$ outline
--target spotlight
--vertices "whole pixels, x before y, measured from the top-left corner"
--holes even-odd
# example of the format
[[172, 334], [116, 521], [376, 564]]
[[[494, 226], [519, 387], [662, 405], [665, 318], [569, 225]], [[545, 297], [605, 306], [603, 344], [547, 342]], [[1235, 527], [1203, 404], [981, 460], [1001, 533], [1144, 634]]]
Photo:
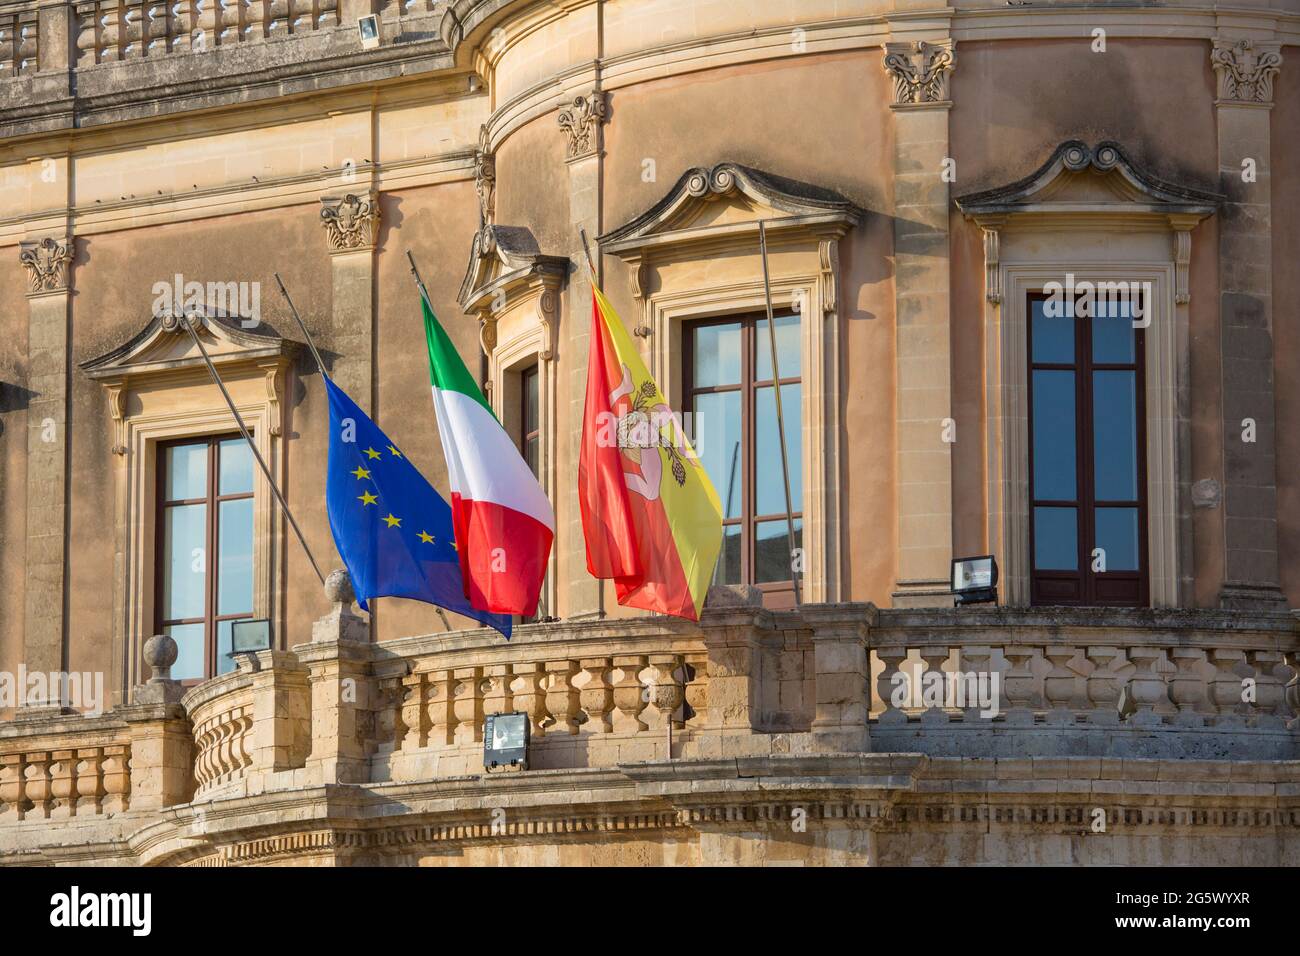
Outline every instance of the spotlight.
[[484, 745], [484, 768], [490, 772], [499, 767], [511, 766], [522, 770], [527, 769], [527, 752], [529, 740], [529, 717], [523, 711], [490, 715], [486, 718], [483, 735]]
[[975, 603], [997, 602], [998, 567], [992, 554], [965, 558], [956, 558], [952, 559], [951, 590], [955, 597], [954, 606]]
[[379, 27], [377, 15], [371, 14], [358, 18], [357, 24], [358, 32], [363, 49], [373, 49], [380, 45]]

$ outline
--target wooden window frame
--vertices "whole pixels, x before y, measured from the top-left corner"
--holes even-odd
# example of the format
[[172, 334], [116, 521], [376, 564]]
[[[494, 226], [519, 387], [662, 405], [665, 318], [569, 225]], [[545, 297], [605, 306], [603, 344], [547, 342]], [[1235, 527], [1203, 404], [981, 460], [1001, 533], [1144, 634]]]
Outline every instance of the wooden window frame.
[[[1026, 296], [1026, 368], [1030, 605], [1145, 607], [1150, 605], [1150, 569], [1148, 516], [1145, 328], [1134, 327], [1134, 359], [1132, 363], [1097, 363], [1093, 361], [1091, 323], [1074, 320], [1074, 363], [1035, 362], [1033, 348], [1033, 325], [1034, 303], [1051, 297], [1042, 291], [1029, 291]], [[1097, 502], [1094, 469], [1093, 372], [1106, 371], [1135, 371], [1136, 500]], [[1034, 372], [1040, 370], [1067, 370], [1075, 373], [1076, 500], [1038, 499], [1035, 488], [1034, 409]], [[1138, 570], [1093, 572], [1092, 552], [1095, 547], [1096, 512], [1103, 507], [1136, 507], [1138, 514]], [[1040, 507], [1074, 507], [1078, 513], [1077, 570], [1041, 570], [1036, 567], [1036, 509]], [[1045, 582], [1077, 582], [1076, 595], [1044, 594]], [[1131, 597], [1120, 592], [1126, 586], [1132, 589]], [[1151, 303], [1145, 303], [1148, 315]]]
[[[537, 363], [519, 370], [519, 395], [519, 450], [527, 465], [528, 462], [528, 443], [536, 439], [538, 458], [536, 464], [530, 467], [536, 477], [540, 480], [541, 454], [541, 388], [540, 369]], [[531, 430], [528, 429], [529, 419], [529, 382], [535, 383], [537, 391], [537, 427]]]
[[[221, 495], [219, 491], [220, 443], [241, 438], [238, 433], [217, 433], [210, 435], [172, 439], [158, 443], [156, 468], [154, 582], [155, 633], [164, 633], [166, 627], [199, 623], [204, 624], [204, 675], [200, 678], [187, 678], [181, 683], [193, 685], [218, 675], [217, 638], [219, 624], [228, 621], [246, 620], [255, 617], [255, 607], [245, 612], [221, 615], [216, 613], [219, 588], [219, 507], [223, 502], [255, 499], [254, 488], [244, 493]], [[166, 549], [166, 510], [171, 507], [203, 503], [206, 507], [204, 548], [205, 576], [204, 615], [200, 618], [164, 619], [164, 600]], [[207, 481], [205, 498], [167, 499], [166, 494], [168, 471], [165, 458], [168, 449], [188, 445], [207, 445]]]
[[[754, 504], [756, 430], [755, 425], [758, 389], [774, 385], [774, 379], [756, 380], [757, 350], [756, 336], [759, 323], [767, 318], [765, 311], [728, 314], [684, 321], [682, 329], [682, 406], [694, 419], [696, 395], [741, 392], [742, 493], [740, 518], [723, 519], [724, 535], [727, 527], [741, 526], [741, 584], [750, 584], [763, 592], [764, 606], [780, 609], [794, 606], [793, 570], [791, 580], [758, 583], [753, 580], [756, 561], [756, 526], [761, 522], [786, 519], [786, 512], [763, 515], [753, 514]], [[696, 387], [694, 380], [694, 334], [697, 329], [739, 323], [741, 332], [741, 367], [740, 382], [733, 385]], [[796, 376], [782, 376], [779, 386], [798, 385], [804, 387], [802, 356], [800, 374]], [[801, 548], [805, 532], [802, 524], [804, 512], [801, 506], [791, 517], [800, 524], [799, 540]], [[795, 427], [793, 436], [787, 419], [787, 446], [798, 440], [801, 428]], [[802, 323], [800, 313], [781, 310], [774, 316], [778, 319], [792, 315]], [[793, 418], [797, 425], [802, 422], [802, 409], [798, 408]]]

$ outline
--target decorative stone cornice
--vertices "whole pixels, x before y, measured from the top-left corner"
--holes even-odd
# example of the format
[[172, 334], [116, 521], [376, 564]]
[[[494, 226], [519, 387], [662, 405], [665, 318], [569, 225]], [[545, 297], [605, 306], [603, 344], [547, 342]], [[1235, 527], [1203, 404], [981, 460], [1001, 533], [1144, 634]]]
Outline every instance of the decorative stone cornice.
[[475, 187], [478, 198], [480, 215], [480, 229], [494, 224], [496, 179], [495, 155], [491, 148], [488, 126], [484, 123], [480, 128], [479, 139], [474, 162]]
[[380, 212], [377, 197], [373, 195], [359, 196], [352, 193], [341, 196], [322, 197], [321, 221], [326, 230], [330, 254], [374, 249], [377, 241]]
[[1281, 42], [1261, 42], [1248, 39], [1234, 40], [1215, 39], [1210, 60], [1218, 78], [1218, 102], [1270, 106], [1273, 101], [1273, 81], [1282, 66]]
[[607, 120], [608, 106], [605, 92], [596, 90], [589, 94], [575, 96], [570, 106], [559, 111], [557, 118], [558, 126], [567, 135], [566, 160], [573, 161], [597, 154], [601, 147], [601, 125]]
[[72, 260], [73, 246], [70, 240], [48, 237], [40, 241], [21, 242], [19, 260], [27, 272], [28, 287], [27, 296], [35, 296], [68, 291], [68, 266]]
[[951, 105], [949, 94], [949, 79], [955, 64], [954, 41], [949, 39], [934, 43], [925, 41], [889, 42], [883, 44], [884, 56], [883, 65], [893, 82], [893, 108], [946, 107]]

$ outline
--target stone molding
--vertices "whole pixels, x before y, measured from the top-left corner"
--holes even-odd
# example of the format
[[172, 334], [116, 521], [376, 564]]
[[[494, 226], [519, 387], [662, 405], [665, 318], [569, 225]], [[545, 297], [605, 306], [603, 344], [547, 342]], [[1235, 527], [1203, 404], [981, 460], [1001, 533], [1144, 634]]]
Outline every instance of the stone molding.
[[1218, 83], [1217, 103], [1230, 103], [1269, 107], [1273, 105], [1274, 81], [1282, 65], [1281, 42], [1264, 42], [1247, 39], [1214, 39], [1211, 55], [1211, 62], [1216, 74]]
[[380, 213], [378, 197], [375, 193], [360, 195], [348, 193], [342, 196], [322, 197], [320, 217], [326, 232], [329, 253], [334, 254], [373, 250], [377, 242]]
[[73, 257], [73, 243], [71, 239], [48, 237], [37, 241], [25, 241], [20, 244], [19, 260], [26, 271], [29, 297], [67, 292], [69, 288], [69, 266]]
[[950, 108], [949, 82], [955, 63], [954, 40], [946, 39], [936, 42], [923, 41], [887, 42], [881, 45], [884, 51], [883, 66], [893, 82], [893, 109], [908, 108]]
[[484, 124], [480, 127], [478, 144], [474, 155], [474, 171], [475, 189], [479, 205], [480, 229], [492, 225], [495, 221], [496, 175], [495, 154], [491, 147], [488, 124]]
[[608, 113], [607, 94], [598, 89], [588, 94], [574, 96], [569, 106], [560, 110], [557, 116], [557, 124], [566, 136], [566, 160], [574, 161], [597, 155], [601, 149], [601, 126], [607, 121]]

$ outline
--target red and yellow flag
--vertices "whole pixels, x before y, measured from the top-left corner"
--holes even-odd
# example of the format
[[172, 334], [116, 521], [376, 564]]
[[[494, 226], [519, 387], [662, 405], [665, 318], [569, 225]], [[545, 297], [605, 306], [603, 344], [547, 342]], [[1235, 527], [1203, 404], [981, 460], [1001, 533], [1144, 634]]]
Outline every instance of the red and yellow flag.
[[718, 494], [617, 314], [598, 288], [593, 287], [593, 308], [584, 421], [579, 467], [579, 495], [590, 574], [598, 578], [614, 578], [618, 603], [698, 621], [721, 548], [721, 506]]

